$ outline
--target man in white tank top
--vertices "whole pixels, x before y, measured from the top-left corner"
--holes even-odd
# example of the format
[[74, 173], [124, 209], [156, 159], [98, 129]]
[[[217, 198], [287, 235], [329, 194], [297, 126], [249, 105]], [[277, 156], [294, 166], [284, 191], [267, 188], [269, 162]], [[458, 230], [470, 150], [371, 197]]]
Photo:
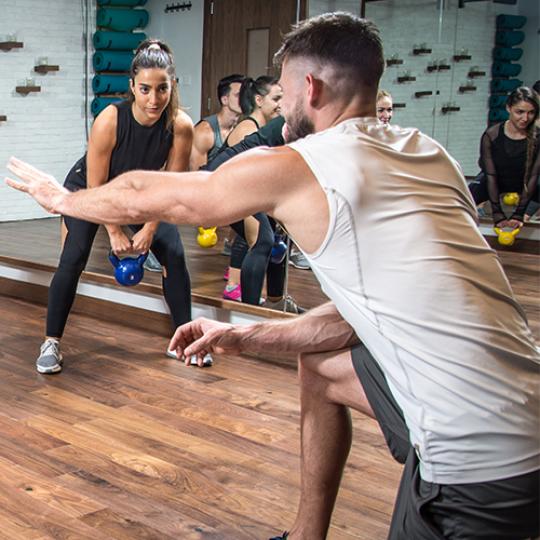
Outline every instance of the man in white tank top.
[[[416, 130], [383, 125], [374, 118], [376, 93], [384, 62], [378, 31], [371, 23], [347, 14], [328, 14], [303, 22], [287, 36], [276, 58], [282, 66], [283, 110], [292, 142], [287, 147], [249, 151], [211, 173], [129, 172], [103, 187], [74, 193], [63, 192], [50, 177], [15, 159], [8, 167], [25, 182], [8, 181], [9, 185], [34, 196], [47, 210], [97, 222], [118, 223], [156, 220], [197, 224], [225, 224], [262, 210], [279, 220], [305, 253], [331, 302], [293, 320], [267, 322], [242, 327], [201, 319], [179, 328], [170, 344], [181, 355], [229, 352], [298, 352], [302, 416], [302, 466], [301, 499], [295, 524], [281, 538], [311, 540], [325, 539], [352, 437], [348, 407], [377, 418], [395, 459], [406, 463], [389, 534], [391, 540], [434, 540], [445, 538], [525, 539], [538, 535], [539, 405], [539, 356], [523, 312], [516, 301], [497, 258], [476, 229], [474, 206], [459, 167], [439, 144]], [[233, 201], [225, 194], [231, 189], [242, 196]]]

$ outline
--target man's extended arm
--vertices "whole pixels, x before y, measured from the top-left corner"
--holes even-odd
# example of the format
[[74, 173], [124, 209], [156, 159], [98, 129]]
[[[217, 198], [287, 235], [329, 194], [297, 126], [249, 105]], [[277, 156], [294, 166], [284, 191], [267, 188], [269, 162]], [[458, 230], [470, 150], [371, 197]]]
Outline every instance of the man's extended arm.
[[293, 319], [271, 321], [246, 325], [232, 325], [206, 319], [199, 319], [178, 328], [170, 343], [170, 348], [189, 358], [193, 353], [201, 357], [208, 352], [223, 353], [237, 353], [241, 352], [260, 353], [299, 353], [331, 351], [349, 347], [359, 341], [353, 329], [341, 316], [333, 303], [327, 303]]

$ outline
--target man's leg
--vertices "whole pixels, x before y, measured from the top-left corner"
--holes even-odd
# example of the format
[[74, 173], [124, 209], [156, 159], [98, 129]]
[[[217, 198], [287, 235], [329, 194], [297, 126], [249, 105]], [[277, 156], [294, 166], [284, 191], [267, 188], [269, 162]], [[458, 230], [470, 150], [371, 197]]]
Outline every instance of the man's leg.
[[372, 417], [374, 416], [363, 389], [353, 366], [350, 349], [335, 352], [303, 355], [299, 357], [299, 370], [301, 413], [301, 496], [296, 520], [288, 538], [292, 540], [306, 539], [315, 540], [326, 538], [327, 533], [343, 470], [350, 449], [352, 434], [349, 406]]

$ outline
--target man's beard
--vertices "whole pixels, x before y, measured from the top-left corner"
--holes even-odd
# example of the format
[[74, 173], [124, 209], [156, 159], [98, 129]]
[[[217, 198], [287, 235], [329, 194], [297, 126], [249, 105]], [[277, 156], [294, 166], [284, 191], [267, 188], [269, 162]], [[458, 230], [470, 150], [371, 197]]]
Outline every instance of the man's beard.
[[286, 118], [287, 128], [287, 142], [292, 142], [311, 134], [314, 133], [315, 129], [312, 121], [302, 112], [302, 104], [298, 103], [289, 118]]

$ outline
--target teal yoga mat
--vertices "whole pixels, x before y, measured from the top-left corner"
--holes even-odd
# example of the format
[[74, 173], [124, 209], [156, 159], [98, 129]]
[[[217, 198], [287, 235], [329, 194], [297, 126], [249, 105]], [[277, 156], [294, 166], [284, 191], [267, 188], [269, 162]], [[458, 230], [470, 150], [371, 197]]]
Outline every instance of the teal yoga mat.
[[497, 30], [496, 33], [495, 40], [496, 44], [500, 46], [511, 47], [521, 44], [524, 40], [525, 36], [524, 32], [520, 31], [504, 30]]
[[523, 53], [523, 49], [519, 48], [501, 47], [497, 47], [493, 49], [493, 57], [495, 60], [510, 61], [516, 61], [520, 59]]
[[93, 42], [95, 50], [110, 50], [131, 51], [137, 48], [140, 43], [146, 39], [146, 34], [140, 32], [136, 33], [122, 32], [96, 31], [93, 36]]
[[116, 98], [117, 97], [104, 97], [98, 96], [93, 99], [91, 103], [91, 111], [94, 116], [96, 116], [104, 109], [110, 104], [116, 102], [121, 101], [125, 98], [120, 97]]
[[501, 14], [496, 17], [496, 25], [497, 29], [520, 29], [525, 25], [527, 21], [527, 17], [523, 16], [509, 15]]
[[509, 116], [509, 113], [503, 108], [498, 108], [494, 109], [490, 109], [489, 114], [489, 121], [492, 122], [499, 122], [507, 120]]
[[97, 12], [96, 23], [98, 27], [104, 27], [116, 31], [125, 32], [133, 30], [136, 28], [144, 28], [148, 23], [149, 19], [149, 15], [148, 11], [141, 9], [106, 8], [100, 8]]
[[523, 85], [523, 81], [516, 79], [493, 79], [491, 82], [491, 91], [495, 93], [510, 92]]
[[507, 99], [507, 95], [491, 95], [489, 99], [489, 107], [492, 108], [504, 108], [506, 104]]
[[133, 7], [142, 6], [146, 4], [148, 0], [98, 0], [97, 2], [98, 6], [114, 6]]
[[129, 71], [134, 54], [130, 51], [129, 52], [117, 51], [96, 51], [93, 56], [93, 67], [96, 72], [105, 71]]
[[507, 62], [494, 62], [492, 66], [492, 73], [493, 77], [517, 77], [520, 73], [522, 68], [520, 64], [514, 64]]
[[103, 75], [99, 74], [94, 76], [92, 83], [92, 89], [95, 94], [127, 92], [129, 87], [129, 77], [126, 75]]

